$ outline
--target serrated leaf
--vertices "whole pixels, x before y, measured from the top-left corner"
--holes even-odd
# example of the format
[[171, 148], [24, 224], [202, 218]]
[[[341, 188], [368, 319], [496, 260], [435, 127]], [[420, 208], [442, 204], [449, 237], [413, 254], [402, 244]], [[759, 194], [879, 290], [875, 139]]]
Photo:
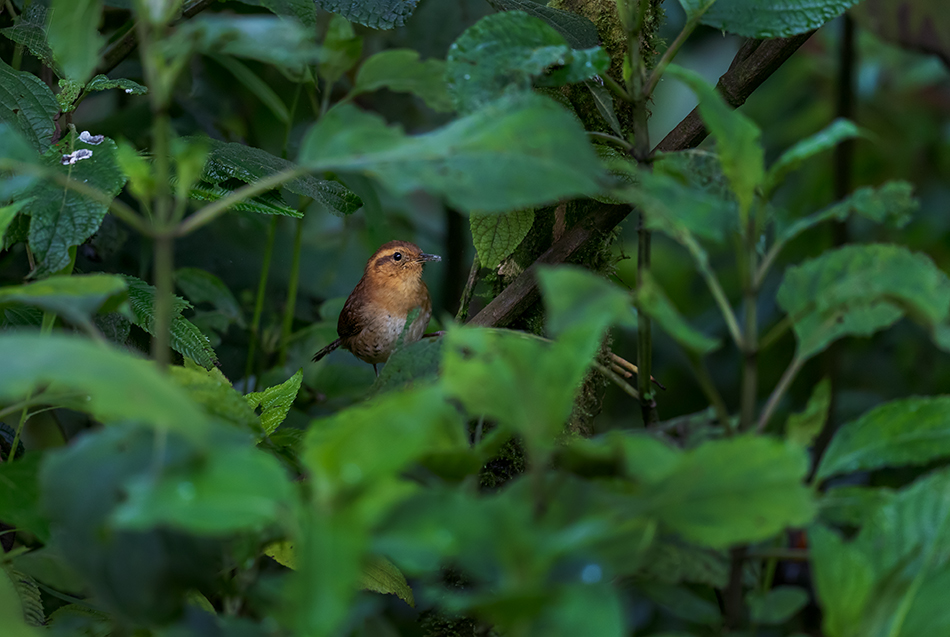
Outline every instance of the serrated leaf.
[[635, 301], [638, 309], [653, 318], [663, 330], [686, 350], [697, 355], [702, 356], [711, 352], [718, 348], [720, 344], [718, 340], [706, 336], [688, 324], [648, 272], [644, 272], [640, 284], [635, 293]]
[[785, 243], [809, 229], [819, 224], [833, 219], [843, 221], [853, 214], [867, 218], [878, 223], [888, 222], [897, 227], [903, 227], [919, 207], [919, 203], [913, 196], [913, 185], [902, 181], [891, 181], [879, 187], [864, 186], [858, 189], [843, 200], [825, 209], [807, 216], [792, 223], [778, 234], [777, 243]]
[[788, 37], [810, 31], [837, 17], [860, 0], [719, 0], [706, 10], [701, 19], [701, 23], [717, 29], [746, 37], [763, 39]]
[[800, 141], [784, 152], [779, 157], [770, 168], [765, 180], [765, 187], [767, 194], [776, 188], [788, 173], [798, 169], [805, 161], [816, 155], [833, 148], [845, 140], [862, 136], [862, 131], [851, 121], [839, 118], [835, 120], [826, 128], [811, 136]]
[[488, 0], [489, 4], [497, 10], [504, 11], [521, 11], [543, 20], [553, 28], [575, 49], [585, 49], [598, 46], [600, 40], [596, 25], [592, 21], [585, 17], [572, 12], [552, 7], [530, 0]]
[[385, 88], [395, 92], [412, 93], [421, 99], [436, 112], [452, 112], [453, 103], [445, 82], [446, 62], [435, 59], [420, 61], [418, 52], [408, 49], [393, 49], [379, 52], [367, 59], [360, 67], [351, 94], [355, 95]]
[[[170, 328], [170, 344], [172, 349], [193, 360], [208, 370], [216, 364], [217, 357], [207, 337], [192, 323], [181, 316], [181, 312], [191, 305], [183, 299], [173, 295], [172, 317]], [[129, 294], [129, 302], [133, 317], [133, 322], [151, 335], [155, 335], [155, 324], [154, 307], [156, 288], [134, 277], [123, 275], [128, 286]]]
[[199, 366], [195, 365], [191, 367], [169, 366], [167, 371], [172, 381], [187, 392], [190, 398], [210, 416], [216, 419], [256, 433], [260, 431], [260, 420], [238, 391], [233, 388], [230, 382], [218, 368], [207, 370]]
[[822, 459], [815, 478], [821, 480], [839, 474], [890, 467], [927, 464], [937, 458], [950, 455], [950, 397], [917, 397], [892, 401], [869, 411], [857, 419], [849, 422], [839, 428]]
[[146, 87], [131, 80], [124, 78], [109, 79], [107, 76], [100, 74], [95, 76], [85, 85], [84, 90], [87, 92], [95, 92], [113, 89], [122, 89], [125, 93], [135, 95], [142, 95], [147, 94], [148, 90]]
[[356, 2], [349, 0], [315, 0], [317, 6], [329, 12], [337, 14], [352, 22], [376, 29], [389, 29], [396, 27], [403, 26], [416, 7], [418, 0], [363, 0]]
[[53, 53], [48, 44], [46, 31], [47, 17], [47, 7], [40, 3], [30, 3], [17, 18], [14, 25], [0, 30], [2, 34], [14, 42], [24, 46], [46, 66], [53, 69], [59, 76], [60, 72], [53, 58]]
[[558, 104], [539, 95], [528, 93], [506, 97], [472, 114], [425, 135], [408, 137], [398, 128], [389, 126], [379, 117], [346, 104], [331, 109], [307, 134], [301, 148], [300, 162], [314, 169], [361, 173], [375, 178], [398, 195], [422, 189], [445, 195], [451, 204], [465, 211], [502, 212], [539, 205], [571, 196], [597, 193], [604, 174], [583, 130], [574, 118]]
[[[286, 216], [294, 218], [301, 218], [305, 215], [301, 212], [288, 206], [278, 192], [274, 191], [243, 200], [233, 205], [232, 210], [251, 212], [258, 214], [262, 214]], [[189, 191], [189, 198], [201, 201], [216, 201], [233, 193], [236, 188], [232, 189], [218, 184], [211, 184], [199, 180]]]
[[198, 268], [179, 268], [175, 273], [175, 282], [193, 304], [204, 303], [209, 303], [231, 320], [235, 322], [240, 326], [244, 326], [244, 317], [239, 303], [230, 290], [220, 278], [209, 272]]
[[535, 213], [533, 209], [525, 209], [506, 214], [488, 215], [470, 214], [470, 225], [474, 246], [477, 252], [480, 265], [487, 268], [494, 269], [505, 259], [512, 254], [530, 230], [534, 221]]
[[372, 556], [369, 561], [362, 568], [359, 580], [359, 584], [362, 589], [384, 594], [392, 594], [403, 600], [411, 607], [415, 607], [414, 596], [411, 588], [408, 584], [404, 575], [392, 562], [380, 556]]
[[[49, 181], [41, 181], [25, 194], [34, 199], [29, 208], [30, 217], [29, 243], [37, 264], [30, 277], [37, 278], [62, 270], [70, 261], [69, 249], [81, 244], [97, 231], [109, 208], [106, 204]], [[124, 186], [126, 180], [116, 161], [116, 145], [109, 137], [96, 144], [83, 142], [72, 132], [44, 154], [42, 161], [46, 166], [68, 178], [97, 189], [107, 198], [114, 198]], [[78, 153], [85, 153], [84, 157], [64, 165], [65, 157], [72, 157]]]
[[99, 52], [105, 42], [98, 29], [102, 13], [102, 0], [53, 0], [47, 34], [49, 45], [66, 78], [81, 84], [85, 83], [92, 75], [99, 59]]
[[[211, 150], [206, 161], [203, 179], [214, 184], [233, 178], [249, 183], [293, 167], [293, 163], [270, 154], [260, 149], [235, 143], [226, 143], [215, 140], [208, 140]], [[319, 202], [332, 212], [344, 215], [352, 213], [361, 207], [362, 203], [357, 196], [339, 182], [320, 179], [313, 176], [305, 176], [288, 182], [283, 186], [291, 192], [314, 199]]]
[[120, 276], [101, 274], [88, 274], [71, 276], [54, 276], [44, 280], [17, 286], [0, 287], [0, 309], [14, 304], [34, 307], [57, 314], [72, 324], [88, 325], [93, 315], [100, 311], [113, 311], [126, 296], [126, 283]]
[[244, 398], [251, 409], [261, 408], [261, 425], [266, 435], [273, 433], [286, 417], [296, 397], [301, 385], [304, 376], [301, 368], [289, 379], [283, 383], [268, 388], [263, 391], [246, 394]]
[[821, 351], [836, 339], [851, 335], [869, 335], [890, 325], [904, 314], [931, 329], [946, 322], [950, 311], [950, 279], [925, 255], [913, 253], [900, 246], [871, 244], [848, 246], [827, 252], [798, 266], [788, 268], [777, 295], [778, 303], [793, 319], [793, 327], [799, 342], [798, 357], [808, 358]]
[[598, 47], [586, 50], [573, 50], [559, 33], [543, 21], [520, 11], [510, 11], [487, 16], [468, 29], [452, 44], [447, 55], [446, 74], [449, 89], [460, 112], [470, 113], [511, 91], [528, 91], [536, 80], [542, 85], [553, 86], [587, 80], [605, 71], [609, 66], [609, 56]]
[[59, 104], [49, 87], [32, 73], [16, 71], [0, 59], [0, 124], [6, 124], [19, 133], [40, 153], [45, 152], [49, 146], [55, 129], [54, 118], [60, 110]]
[[805, 409], [801, 412], [789, 415], [785, 429], [786, 438], [793, 443], [806, 447], [810, 445], [824, 427], [826, 423], [831, 402], [831, 386], [830, 379], [826, 377], [814, 387]]
[[769, 438], [746, 436], [732, 439], [707, 442], [685, 453], [673, 472], [650, 492], [651, 510], [664, 524], [691, 542], [711, 548], [725, 548], [737, 543], [761, 540], [771, 536], [789, 526], [800, 526], [809, 522], [816, 512], [810, 492], [802, 483], [808, 469], [808, 458], [800, 447]]
[[712, 136], [717, 140], [716, 148], [725, 174], [739, 203], [740, 216], [743, 220], [751, 209], [757, 190], [765, 180], [764, 152], [760, 142], [761, 131], [751, 119], [726, 104], [721, 95], [697, 73], [671, 64], [665, 73], [686, 83], [696, 94], [699, 100], [699, 111]]

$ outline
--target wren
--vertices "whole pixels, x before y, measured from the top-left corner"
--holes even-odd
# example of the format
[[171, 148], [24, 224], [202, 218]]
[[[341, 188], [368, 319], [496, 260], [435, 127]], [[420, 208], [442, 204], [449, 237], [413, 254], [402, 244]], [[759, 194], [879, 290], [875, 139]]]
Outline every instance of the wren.
[[432, 306], [428, 288], [421, 278], [424, 262], [442, 261], [440, 256], [424, 253], [414, 244], [397, 240], [384, 243], [368, 261], [362, 277], [345, 303], [339, 317], [337, 328], [338, 338], [315, 354], [312, 361], [318, 361], [339, 346], [348, 350], [361, 360], [372, 364], [378, 376], [377, 364], [387, 361], [404, 329], [409, 314], [415, 307], [419, 309], [418, 315], [406, 331], [403, 343], [408, 344], [420, 340], [431, 316]]

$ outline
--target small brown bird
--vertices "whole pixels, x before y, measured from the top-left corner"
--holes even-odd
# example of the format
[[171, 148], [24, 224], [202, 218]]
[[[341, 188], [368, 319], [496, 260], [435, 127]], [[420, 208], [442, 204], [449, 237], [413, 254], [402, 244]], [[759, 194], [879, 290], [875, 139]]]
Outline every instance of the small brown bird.
[[423, 253], [415, 244], [398, 240], [386, 243], [368, 260], [363, 275], [344, 305], [338, 321], [338, 338], [315, 354], [312, 361], [318, 361], [332, 351], [341, 346], [351, 352], [358, 358], [373, 365], [378, 376], [376, 365], [387, 361], [404, 329], [408, 314], [415, 308], [419, 308], [419, 314], [407, 331], [404, 340], [406, 344], [420, 340], [431, 316], [431, 300], [428, 289], [421, 279], [424, 262], [441, 261], [441, 256]]

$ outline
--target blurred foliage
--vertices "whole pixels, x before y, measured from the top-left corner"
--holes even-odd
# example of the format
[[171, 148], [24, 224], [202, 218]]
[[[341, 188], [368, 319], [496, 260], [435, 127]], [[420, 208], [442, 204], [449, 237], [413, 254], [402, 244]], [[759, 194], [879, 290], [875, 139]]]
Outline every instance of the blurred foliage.
[[[531, 0], [1, 0], [0, 9], [0, 619], [4, 635], [368, 635], [471, 636], [940, 635], [948, 633], [950, 401], [940, 393], [950, 380], [950, 225], [947, 221], [950, 87], [946, 62], [945, 19], [933, 0], [755, 0], [536, 3]], [[378, 376], [343, 350], [312, 363], [312, 354], [336, 338], [336, 319], [369, 254], [389, 239], [409, 240], [444, 259], [427, 270], [437, 335], [397, 348]], [[761, 38], [794, 35], [822, 27], [736, 112], [712, 86], [738, 47], [730, 34]], [[635, 161], [637, 114], [688, 112], [696, 103], [711, 137], [699, 147]], [[612, 206], [636, 206], [653, 238], [648, 264], [626, 256], [639, 235], [632, 220], [557, 259], [531, 263], [574, 230], [594, 224]], [[459, 306], [474, 315], [509, 281], [520, 294], [531, 278], [541, 297], [524, 293], [513, 328], [453, 324]], [[652, 320], [652, 395], [633, 382], [638, 320]], [[641, 405], [653, 400], [660, 421], [643, 427]], [[662, 59], [652, 46], [663, 39], [675, 44]]]

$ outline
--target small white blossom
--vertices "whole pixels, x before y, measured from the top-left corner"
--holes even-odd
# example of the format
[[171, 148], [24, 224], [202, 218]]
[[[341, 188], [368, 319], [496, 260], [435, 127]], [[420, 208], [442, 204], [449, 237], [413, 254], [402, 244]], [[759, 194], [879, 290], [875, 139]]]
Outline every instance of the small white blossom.
[[93, 155], [93, 151], [86, 149], [80, 149], [69, 154], [63, 155], [61, 161], [61, 165], [70, 165], [74, 164], [78, 161], [89, 158]]

